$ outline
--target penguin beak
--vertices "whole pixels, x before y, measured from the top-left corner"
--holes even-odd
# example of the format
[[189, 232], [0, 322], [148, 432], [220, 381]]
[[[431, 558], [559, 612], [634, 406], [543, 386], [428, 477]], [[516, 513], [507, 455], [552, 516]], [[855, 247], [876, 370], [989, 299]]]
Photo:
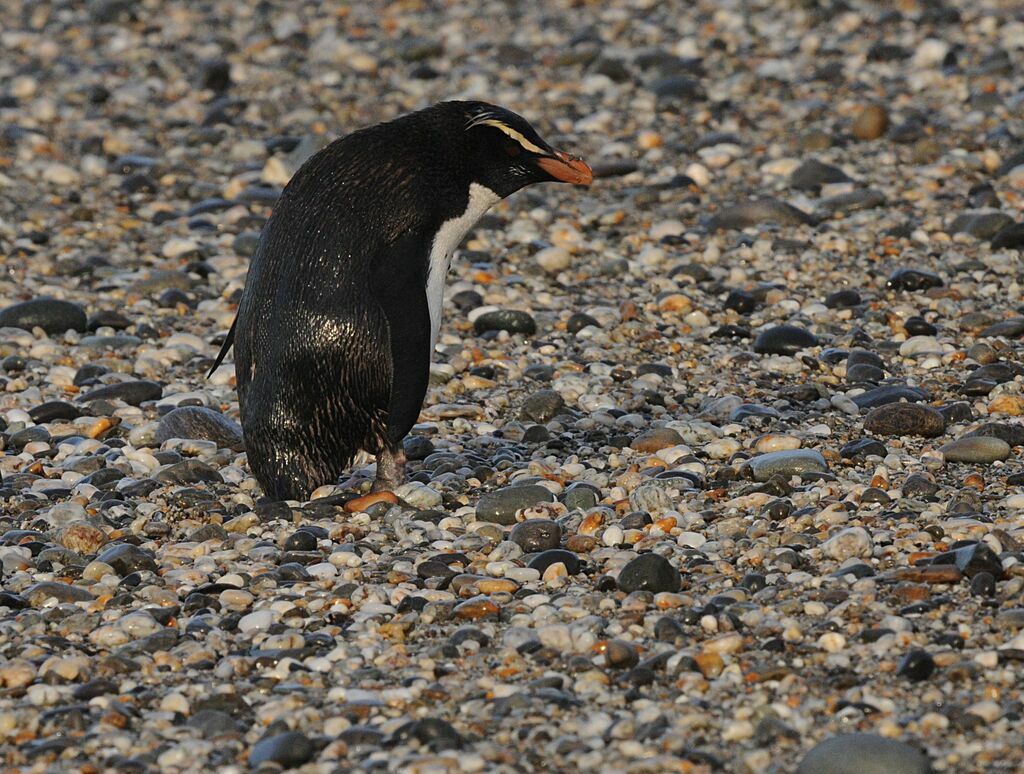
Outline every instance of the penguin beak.
[[590, 166], [581, 159], [561, 151], [555, 151], [553, 156], [542, 157], [536, 162], [539, 167], [556, 180], [580, 186], [589, 186], [593, 180], [593, 172]]

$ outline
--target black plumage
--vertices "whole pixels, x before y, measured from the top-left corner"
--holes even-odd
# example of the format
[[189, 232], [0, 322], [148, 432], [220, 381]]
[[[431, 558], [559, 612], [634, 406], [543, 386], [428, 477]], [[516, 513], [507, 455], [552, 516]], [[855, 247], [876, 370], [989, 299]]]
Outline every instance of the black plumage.
[[350, 134], [313, 155], [290, 180], [263, 231], [252, 260], [237, 315], [217, 362], [234, 342], [237, 385], [249, 464], [268, 497], [303, 500], [317, 486], [335, 482], [360, 448], [378, 455], [378, 488], [392, 488], [401, 477], [401, 441], [415, 423], [427, 388], [432, 339], [431, 319], [426, 287], [431, 268], [431, 250], [441, 226], [467, 211], [472, 183], [503, 197], [534, 181], [557, 180], [587, 184], [591, 173], [584, 163], [549, 148], [521, 117], [486, 103], [449, 102]]

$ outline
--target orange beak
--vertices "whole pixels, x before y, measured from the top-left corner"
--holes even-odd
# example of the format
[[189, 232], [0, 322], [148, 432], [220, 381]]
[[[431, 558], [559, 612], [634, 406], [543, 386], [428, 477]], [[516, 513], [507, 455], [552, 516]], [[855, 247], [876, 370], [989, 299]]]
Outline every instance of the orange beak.
[[549, 157], [544, 157], [538, 160], [538, 166], [557, 180], [575, 185], [588, 186], [593, 182], [593, 171], [583, 160], [561, 151], [555, 151], [557, 158]]

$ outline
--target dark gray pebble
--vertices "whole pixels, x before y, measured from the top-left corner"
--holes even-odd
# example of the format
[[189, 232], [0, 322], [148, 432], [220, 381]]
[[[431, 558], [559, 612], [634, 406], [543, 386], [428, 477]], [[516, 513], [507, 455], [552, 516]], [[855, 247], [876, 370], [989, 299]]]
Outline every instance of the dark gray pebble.
[[559, 547], [563, 529], [555, 522], [548, 519], [529, 519], [515, 525], [510, 534], [508, 539], [520, 546], [525, 553], [541, 552]]
[[865, 418], [864, 429], [869, 432], [884, 436], [919, 436], [929, 438], [941, 435], [945, 432], [946, 420], [939, 411], [929, 406], [913, 403], [890, 403], [872, 409]]
[[928, 774], [931, 769], [929, 760], [920, 750], [906, 743], [871, 733], [851, 733], [832, 737], [820, 742], [807, 753], [799, 764], [796, 774]]
[[172, 438], [207, 440], [215, 442], [218, 447], [241, 451], [245, 449], [241, 425], [220, 413], [202, 406], [183, 406], [174, 409], [161, 418], [156, 433], [156, 441], [159, 445]]
[[520, 413], [520, 419], [541, 423], [546, 423], [559, 413], [566, 403], [560, 394], [553, 390], [546, 389], [534, 392], [524, 400]]
[[641, 590], [655, 592], [677, 592], [681, 586], [681, 577], [679, 571], [663, 556], [652, 553], [645, 553], [627, 563], [622, 569], [618, 577], [618, 585], [621, 590], [628, 593]]
[[140, 547], [127, 543], [114, 543], [106, 547], [96, 556], [96, 560], [110, 565], [118, 574], [123, 576], [138, 571], [156, 571], [158, 567], [152, 555]]
[[707, 224], [708, 230], [739, 230], [762, 224], [771, 223], [782, 225], [812, 225], [816, 222], [812, 216], [789, 204], [773, 198], [762, 198], [737, 204], [723, 208], [710, 218]]
[[79, 400], [83, 402], [89, 402], [99, 400], [121, 400], [130, 405], [137, 406], [146, 401], [158, 400], [162, 395], [162, 386], [158, 383], [146, 380], [133, 380], [109, 384], [98, 387], [82, 395]]
[[249, 764], [254, 767], [270, 762], [278, 764], [285, 768], [293, 768], [303, 765], [312, 759], [316, 753], [316, 746], [303, 734], [296, 732], [288, 732], [265, 738], [255, 744], [249, 756]]
[[519, 310], [496, 310], [486, 312], [477, 317], [474, 323], [474, 330], [477, 335], [490, 331], [507, 331], [514, 334], [532, 335], [536, 333], [537, 327], [535, 320], [529, 313]]
[[78, 305], [68, 301], [44, 297], [14, 304], [0, 310], [0, 327], [11, 327], [30, 330], [36, 327], [42, 328], [49, 335], [60, 334], [70, 330], [85, 332], [87, 324], [86, 312]]
[[479, 520], [504, 525], [511, 525], [516, 523], [515, 516], [517, 511], [544, 502], [553, 502], [556, 498], [549, 490], [538, 485], [531, 485], [511, 486], [483, 495], [477, 504], [476, 515]]
[[806, 329], [791, 325], [778, 325], [761, 331], [755, 340], [753, 346], [755, 352], [763, 354], [769, 354], [792, 355], [802, 349], [817, 346], [818, 340], [816, 336]]

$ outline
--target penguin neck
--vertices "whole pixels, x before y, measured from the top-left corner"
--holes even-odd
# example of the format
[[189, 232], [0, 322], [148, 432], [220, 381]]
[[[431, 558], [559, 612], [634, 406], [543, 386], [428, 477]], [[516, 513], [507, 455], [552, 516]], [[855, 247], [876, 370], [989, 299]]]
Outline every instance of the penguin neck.
[[466, 210], [443, 221], [433, 239], [430, 250], [426, 289], [431, 326], [431, 354], [438, 339], [446, 277], [454, 251], [469, 230], [486, 211], [501, 198], [497, 193], [478, 183], [473, 182], [469, 184]]

